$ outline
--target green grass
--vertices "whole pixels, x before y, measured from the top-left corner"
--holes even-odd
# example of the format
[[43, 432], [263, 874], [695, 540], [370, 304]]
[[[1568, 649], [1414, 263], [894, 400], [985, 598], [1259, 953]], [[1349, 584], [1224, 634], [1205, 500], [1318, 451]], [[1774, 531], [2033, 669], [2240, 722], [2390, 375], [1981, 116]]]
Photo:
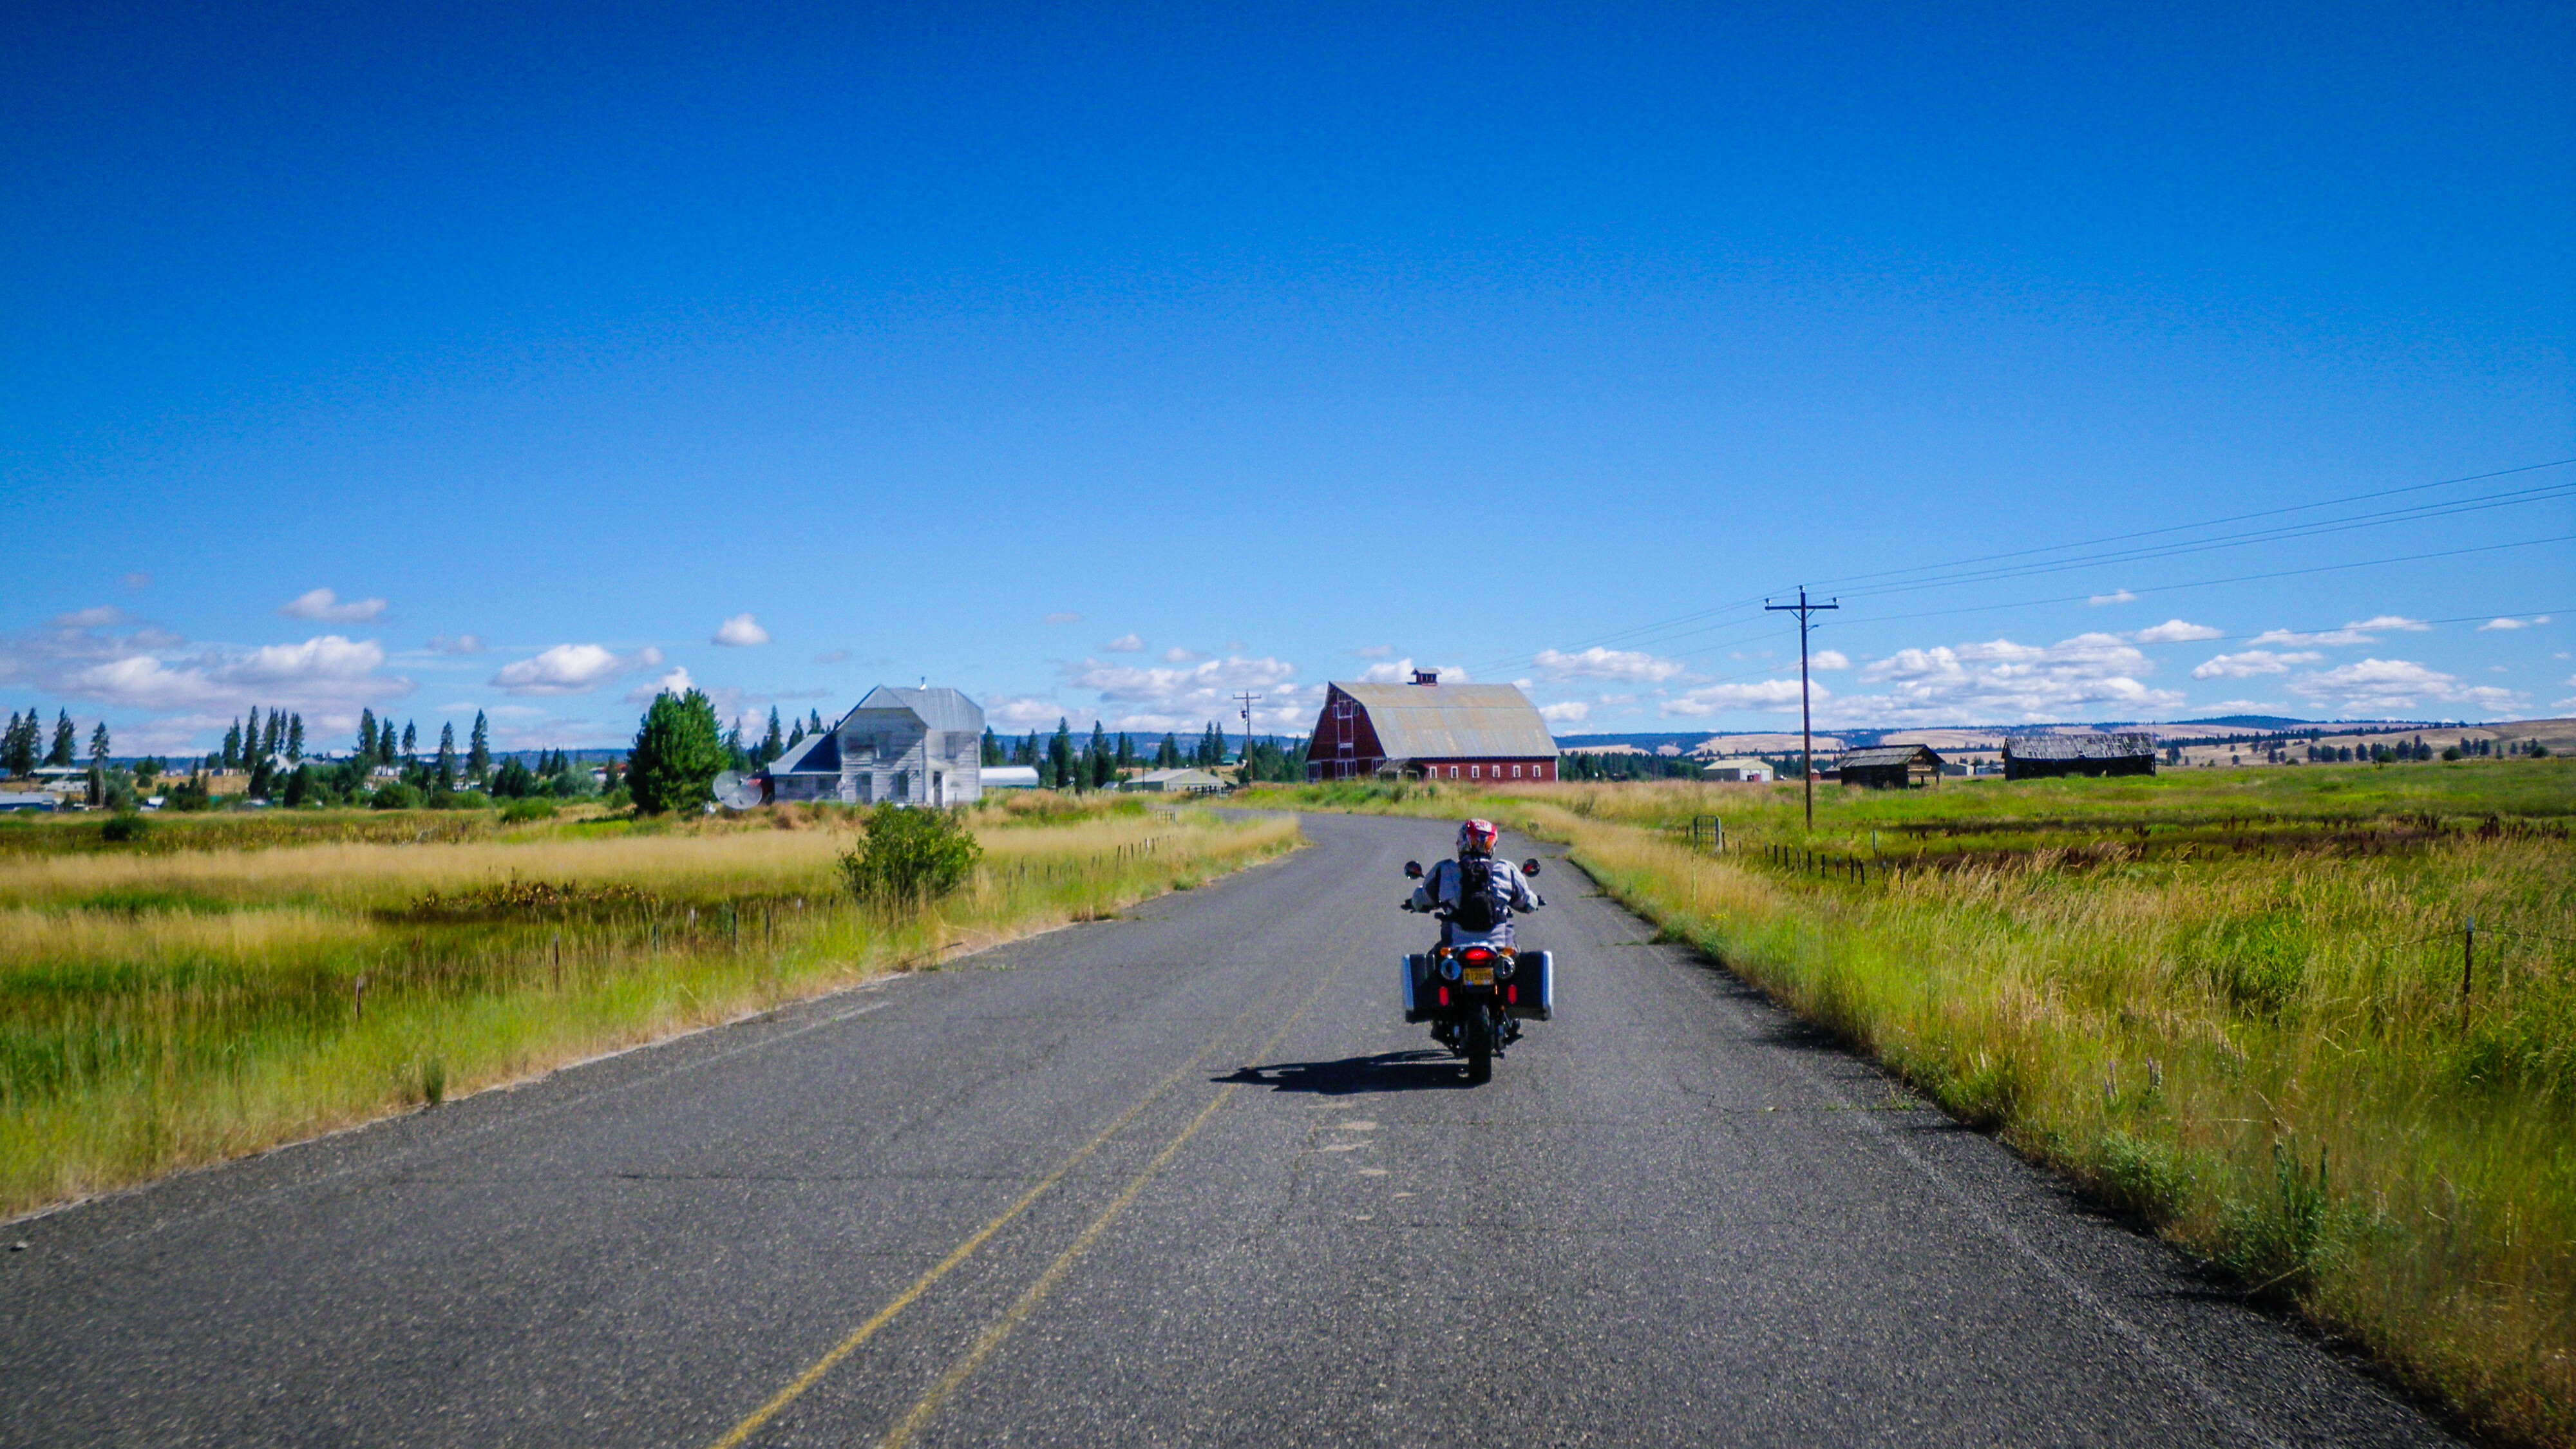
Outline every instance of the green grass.
[[835, 860], [855, 839], [847, 812], [794, 809], [729, 821], [554, 823], [503, 831], [495, 821], [420, 817], [443, 830], [381, 838], [376, 817], [252, 820], [253, 835], [208, 830], [186, 850], [102, 851], [77, 828], [0, 855], [0, 1216], [36, 1209], [539, 1073], [565, 1062], [722, 1021], [1030, 930], [1097, 917], [1294, 846], [1292, 821], [1238, 822], [1100, 800], [996, 803], [971, 817], [988, 854], [965, 888], [921, 911], [865, 910], [846, 896]]
[[[2485, 1434], [2529, 1444], [2576, 1444], [2576, 843], [2576, 761], [2178, 771], [2155, 779], [1965, 784], [1906, 794], [1819, 788], [1816, 832], [1802, 830], [1796, 786], [1665, 785], [1520, 787], [1482, 794], [1385, 786], [1267, 792], [1269, 803], [1501, 818], [1575, 845], [1577, 861], [1618, 898], [1901, 1073], [1962, 1119], [1987, 1128], [2235, 1275], [2248, 1296], [2292, 1307], [2369, 1351]], [[1692, 820], [1724, 818], [1730, 849], [1721, 857], [1690, 841]], [[2476, 918], [2475, 968], [2463, 991], [2463, 927]]]

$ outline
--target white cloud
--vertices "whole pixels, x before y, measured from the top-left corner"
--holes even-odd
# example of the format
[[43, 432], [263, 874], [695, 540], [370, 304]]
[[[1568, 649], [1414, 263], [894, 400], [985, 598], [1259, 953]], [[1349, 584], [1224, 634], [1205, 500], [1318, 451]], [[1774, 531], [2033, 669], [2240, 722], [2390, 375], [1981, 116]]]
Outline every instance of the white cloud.
[[1364, 659], [1385, 659], [1393, 656], [1395, 652], [1394, 646], [1382, 644], [1352, 650], [1353, 656]]
[[1538, 707], [1538, 713], [1550, 724], [1580, 723], [1588, 717], [1592, 706], [1582, 701], [1566, 701]]
[[2180, 706], [2184, 696], [2140, 682], [2155, 666], [2129, 641], [2108, 633], [2088, 633], [2047, 646], [2022, 645], [2007, 639], [1900, 651], [1861, 670], [1863, 681], [1889, 686], [1883, 695], [1846, 697], [1833, 709], [1835, 719], [1852, 722], [1927, 723], [1940, 721], [2033, 722], [2071, 719], [2108, 708], [2130, 718]]
[[1817, 671], [1832, 670], [1837, 671], [1850, 669], [1851, 663], [1847, 656], [1836, 650], [1828, 649], [1814, 652], [1810, 660], [1810, 668]]
[[389, 606], [382, 597], [342, 602], [330, 588], [315, 588], [279, 607], [278, 613], [286, 617], [325, 622], [348, 623], [369, 621], [380, 617]]
[[432, 652], [445, 655], [471, 655], [483, 653], [487, 645], [480, 636], [468, 633], [456, 636], [436, 636], [429, 641], [428, 647]]
[[[1750, 683], [1734, 683], [1703, 686], [1662, 702], [1658, 712], [1665, 716], [1700, 717], [1737, 710], [1772, 712], [1797, 712], [1802, 694], [1797, 680], [1777, 679]], [[1812, 698], [1820, 703], [1834, 696], [1822, 685], [1813, 685]]]
[[1204, 656], [1181, 646], [1175, 646], [1163, 652], [1161, 657], [1167, 664], [1185, 664], [1199, 662]]
[[153, 578], [147, 573], [137, 571], [124, 574], [121, 581], [128, 590], [140, 591], [149, 587]]
[[1166, 731], [1203, 727], [1207, 721], [1241, 720], [1234, 693], [1246, 691], [1264, 696], [1255, 706], [1254, 725], [1257, 730], [1302, 729], [1310, 724], [1314, 707], [1308, 690], [1294, 683], [1295, 666], [1272, 657], [1249, 658], [1237, 655], [1187, 666], [1155, 667], [1087, 659], [1065, 669], [1065, 684], [1098, 693], [1103, 705], [1102, 714], [1111, 729]]
[[1050, 626], [1068, 625], [1081, 622], [1083, 616], [1077, 612], [1061, 611], [1045, 615], [1042, 622]]
[[1129, 632], [1100, 646], [1104, 652], [1125, 653], [1135, 653], [1142, 652], [1146, 646], [1138, 634]]
[[2225, 632], [2215, 627], [2190, 623], [2175, 617], [2162, 624], [2138, 631], [2131, 637], [2137, 642], [2147, 644], [2194, 642], [2223, 638]]
[[2254, 647], [2285, 645], [2297, 647], [2347, 647], [2379, 642], [2381, 635], [2388, 632], [2425, 632], [2431, 628], [2431, 624], [2401, 616], [2384, 615], [2351, 623], [2338, 630], [2304, 634], [2286, 630], [2270, 630], [2252, 640]]
[[1658, 683], [1687, 672], [1685, 663], [1638, 651], [1615, 651], [1596, 646], [1571, 655], [1550, 649], [1539, 651], [1534, 660], [1541, 675], [1554, 680], [1589, 679], [1637, 683]]
[[[1415, 660], [1409, 656], [1371, 666], [1360, 674], [1358, 683], [1409, 683], [1416, 670]], [[1463, 665], [1437, 665], [1429, 666], [1443, 682], [1454, 683], [1471, 682], [1471, 677]]]
[[68, 670], [51, 681], [58, 693], [111, 705], [150, 710], [229, 711], [259, 705], [305, 711], [397, 698], [412, 691], [410, 679], [376, 674], [386, 657], [379, 643], [326, 635], [295, 644], [267, 646], [247, 651], [211, 649], [191, 659], [170, 660], [150, 652], [135, 652]]
[[2123, 588], [2109, 594], [2090, 596], [2087, 601], [2088, 606], [2097, 607], [2133, 603], [2138, 596]]
[[51, 620], [51, 628], [67, 630], [87, 630], [118, 626], [131, 622], [131, 618], [121, 609], [114, 606], [101, 605], [64, 614]]
[[2478, 632], [2519, 630], [2528, 626], [2522, 620], [2508, 617], [2497, 617], [2479, 626]]
[[753, 614], [747, 612], [724, 618], [709, 641], [720, 646], [739, 648], [756, 647], [770, 643], [772, 635], [758, 624]]
[[2276, 653], [2264, 650], [2249, 650], [2242, 652], [2215, 656], [2194, 669], [2191, 676], [2196, 679], [2235, 678], [2286, 673], [2291, 666], [2319, 663], [2326, 656], [2313, 652]]
[[631, 691], [625, 696], [627, 704], [648, 705], [661, 693], [684, 694], [697, 687], [685, 666], [675, 666], [655, 681]]
[[2368, 658], [2357, 663], [2306, 675], [2288, 685], [2292, 692], [2312, 701], [2333, 704], [2349, 715], [2375, 715], [2414, 709], [2428, 703], [2472, 705], [2487, 710], [2508, 710], [2520, 707], [2526, 696], [2494, 686], [2467, 686], [2456, 677], [2412, 661]]
[[1046, 696], [993, 695], [983, 701], [988, 725], [998, 731], [1023, 734], [1032, 729], [1051, 729], [1058, 718], [1068, 718], [1077, 712]]
[[590, 691], [633, 672], [658, 666], [664, 659], [658, 648], [648, 647], [630, 654], [620, 654], [596, 644], [560, 644], [529, 658], [505, 665], [490, 682], [516, 695], [566, 695]]

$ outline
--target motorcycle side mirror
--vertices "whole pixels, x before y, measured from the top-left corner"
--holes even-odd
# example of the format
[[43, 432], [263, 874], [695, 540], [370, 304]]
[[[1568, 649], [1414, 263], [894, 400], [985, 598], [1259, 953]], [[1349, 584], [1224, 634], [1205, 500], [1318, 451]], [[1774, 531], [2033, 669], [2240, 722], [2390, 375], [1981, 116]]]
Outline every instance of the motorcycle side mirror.
[[1404, 874], [1409, 878], [1420, 879], [1423, 874], [1423, 868], [1418, 862], [1408, 861], [1404, 868]]
[[1535, 857], [1524, 862], [1522, 868], [1524, 874], [1534, 876], [1540, 873], [1541, 863]]

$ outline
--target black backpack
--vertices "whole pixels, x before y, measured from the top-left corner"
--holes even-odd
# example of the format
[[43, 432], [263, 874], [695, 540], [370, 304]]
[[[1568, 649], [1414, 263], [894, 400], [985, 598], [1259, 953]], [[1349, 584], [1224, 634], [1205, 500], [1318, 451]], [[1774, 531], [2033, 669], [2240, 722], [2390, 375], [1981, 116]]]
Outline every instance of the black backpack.
[[1453, 917], [1456, 926], [1465, 931], [1482, 934], [1496, 929], [1500, 914], [1493, 889], [1491, 862], [1480, 857], [1460, 861], [1459, 902]]

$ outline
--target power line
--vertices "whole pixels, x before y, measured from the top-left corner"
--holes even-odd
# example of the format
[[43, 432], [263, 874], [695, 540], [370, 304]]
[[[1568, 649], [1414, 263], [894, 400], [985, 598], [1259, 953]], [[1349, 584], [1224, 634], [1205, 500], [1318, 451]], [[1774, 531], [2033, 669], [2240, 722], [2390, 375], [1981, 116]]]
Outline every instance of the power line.
[[[2033, 575], [2107, 563], [2130, 562], [2451, 515], [2576, 495], [2576, 483], [2555, 483], [2444, 503], [2417, 505], [2354, 518], [2321, 521], [2215, 539], [2188, 540], [2141, 550], [2123, 550], [2012, 569], [1962, 572], [1951, 578], [1939, 577], [1945, 570], [1972, 570], [1975, 565], [2188, 531], [2574, 465], [2574, 458], [2194, 522], [1936, 564], [1843, 577], [1845, 582], [1919, 574], [1928, 576], [1859, 591], [1868, 597]], [[1669, 633], [1683, 625], [1735, 615], [1761, 600], [1752, 596], [1595, 636], [1578, 650], [1690, 637], [1691, 632]], [[2143, 593], [2455, 555], [2475, 549], [2426, 554], [2146, 589]], [[1498, 656], [1473, 666], [1480, 673], [1516, 670], [1536, 662], [1537, 655]], [[2050, 599], [1976, 608], [2006, 608], [2067, 601]], [[1963, 609], [1887, 618], [1927, 617]], [[2557, 537], [2530, 543], [2563, 542]]]

